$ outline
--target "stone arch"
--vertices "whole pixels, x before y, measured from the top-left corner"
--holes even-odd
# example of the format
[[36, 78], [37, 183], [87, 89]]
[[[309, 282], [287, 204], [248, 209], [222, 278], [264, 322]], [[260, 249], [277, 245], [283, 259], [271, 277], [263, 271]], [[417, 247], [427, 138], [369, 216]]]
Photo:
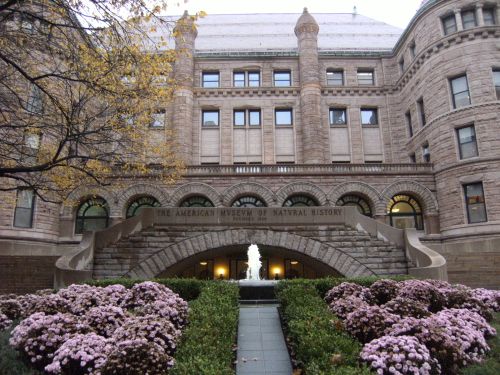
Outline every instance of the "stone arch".
[[247, 245], [251, 243], [257, 243], [264, 246], [280, 247], [301, 253], [325, 264], [347, 277], [354, 277], [376, 275], [373, 271], [353, 257], [336, 248], [312, 239], [287, 232], [280, 232], [269, 230], [239, 229], [214, 231], [189, 238], [162, 249], [145, 259], [124, 275], [127, 277], [145, 279], [153, 278], [180, 261], [209, 250], [234, 245]]
[[168, 206], [168, 196], [166, 192], [162, 189], [156, 186], [150, 184], [142, 183], [140, 184], [132, 185], [125, 190], [121, 192], [118, 201], [118, 206], [121, 207], [121, 213], [124, 218], [127, 210], [128, 206], [134, 198], [145, 196], [149, 196], [153, 197], [160, 202], [161, 206]]
[[276, 198], [274, 194], [271, 190], [267, 188], [262, 185], [255, 183], [239, 183], [228, 188], [223, 192], [222, 197], [222, 201], [224, 206], [229, 207], [234, 200], [241, 196], [248, 195], [254, 195], [260, 198], [270, 207], [275, 206]]
[[407, 180], [402, 180], [394, 183], [385, 188], [381, 195], [381, 202], [383, 206], [384, 212], [389, 201], [397, 194], [406, 194], [411, 195], [418, 199], [419, 202], [422, 206], [423, 214], [428, 215], [434, 215], [438, 213], [438, 203], [436, 198], [432, 192], [426, 187], [418, 182]]
[[368, 203], [371, 206], [373, 215], [383, 215], [385, 214], [383, 206], [380, 203], [380, 193], [373, 187], [367, 183], [354, 181], [355, 182], [347, 182], [336, 186], [329, 192], [328, 197], [330, 203], [333, 207], [338, 200], [343, 196], [347, 194], [352, 194], [359, 195], [366, 199]]
[[323, 190], [317, 186], [311, 183], [305, 182], [294, 182], [284, 186], [277, 191], [276, 195], [277, 205], [282, 206], [286, 199], [293, 195], [303, 194], [309, 196], [313, 198], [317, 201], [320, 206], [327, 205], [327, 197]]
[[219, 193], [215, 189], [208, 185], [203, 183], [189, 183], [179, 187], [172, 193], [170, 201], [171, 206], [178, 207], [181, 202], [185, 199], [191, 196], [197, 195], [201, 195], [211, 200], [215, 207], [219, 207], [222, 206], [221, 198]]
[[82, 186], [73, 190], [68, 196], [65, 203], [61, 206], [61, 215], [68, 218], [70, 217], [74, 218], [78, 207], [86, 198], [97, 196], [102, 197], [108, 204], [110, 211], [109, 213], [110, 217], [117, 217], [121, 216], [120, 206], [118, 204], [116, 194], [110, 190], [101, 186]]

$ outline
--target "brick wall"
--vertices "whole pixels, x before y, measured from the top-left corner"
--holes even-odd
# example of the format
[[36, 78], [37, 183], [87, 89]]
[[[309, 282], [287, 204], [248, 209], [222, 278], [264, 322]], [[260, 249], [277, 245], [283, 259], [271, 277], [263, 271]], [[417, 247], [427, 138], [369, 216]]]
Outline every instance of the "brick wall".
[[55, 263], [58, 257], [48, 256], [0, 256], [0, 293], [17, 293], [19, 294], [33, 292], [40, 289], [53, 288], [54, 267]]

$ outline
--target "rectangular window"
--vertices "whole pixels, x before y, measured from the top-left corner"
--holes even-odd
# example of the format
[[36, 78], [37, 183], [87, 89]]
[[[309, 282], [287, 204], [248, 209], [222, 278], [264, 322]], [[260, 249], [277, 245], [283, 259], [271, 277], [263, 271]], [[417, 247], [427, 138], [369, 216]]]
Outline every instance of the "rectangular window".
[[261, 111], [257, 109], [250, 109], [248, 110], [234, 110], [234, 126], [243, 126], [247, 125], [254, 126], [261, 126]]
[[330, 86], [343, 86], [344, 84], [344, 77], [343, 70], [328, 70], [326, 74], [327, 74], [327, 85]]
[[219, 126], [219, 111], [217, 110], [205, 110], [203, 111], [202, 112], [202, 125], [205, 126]]
[[442, 19], [444, 34], [447, 35], [454, 33], [457, 31], [456, 19], [454, 14], [452, 14]]
[[483, 13], [484, 25], [487, 26], [495, 25], [496, 24], [495, 15], [495, 9], [493, 8], [485, 8], [487, 9], [483, 9]]
[[482, 182], [473, 183], [464, 185], [464, 193], [468, 219], [468, 223], [478, 223], [487, 221], [487, 216], [484, 195], [483, 186]]
[[234, 126], [244, 126], [245, 124], [245, 110], [234, 110]]
[[378, 110], [376, 109], [363, 109], [362, 107], [361, 112], [361, 124], [364, 125], [378, 125]]
[[259, 110], [249, 110], [249, 125], [252, 126], [260, 126], [261, 124], [261, 111]]
[[277, 87], [284, 87], [291, 86], [291, 71], [275, 71], [273, 75], [274, 79], [274, 86]]
[[475, 131], [474, 125], [461, 128], [457, 129], [457, 135], [460, 155], [460, 159], [465, 159], [473, 157], [478, 156], [478, 152]]
[[357, 74], [358, 84], [361, 85], [373, 85], [375, 84], [374, 79], [374, 70], [358, 69]]
[[468, 83], [466, 75], [464, 75], [450, 80], [453, 102], [453, 108], [458, 108], [470, 105], [471, 103], [471, 99], [469, 93]]
[[429, 144], [427, 143], [423, 145], [422, 148], [423, 161], [426, 163], [430, 163], [431, 159], [430, 154]]
[[497, 99], [500, 100], [500, 70], [494, 70], [493, 73], [493, 77], [496, 94]]
[[409, 133], [409, 136], [412, 137], [413, 135], [412, 121], [411, 117], [411, 113], [409, 110], [405, 115], [407, 125]]
[[234, 87], [245, 87], [245, 72], [234, 72], [233, 75], [233, 79]]
[[260, 72], [258, 71], [252, 71], [248, 72], [248, 86], [251, 87], [259, 87], [260, 85]]
[[219, 86], [219, 72], [203, 72], [202, 75], [202, 87], [207, 88], [218, 88]]
[[329, 113], [329, 122], [331, 126], [334, 125], [346, 125], [347, 123], [347, 113], [346, 109], [338, 108], [330, 108]]
[[35, 197], [32, 189], [21, 189], [17, 191], [16, 206], [14, 216], [14, 226], [24, 228], [32, 228], [34, 205], [34, 201]]
[[462, 21], [464, 30], [472, 28], [477, 26], [475, 10], [468, 10], [463, 12], [462, 13]]
[[423, 98], [420, 98], [417, 102], [417, 108], [418, 114], [420, 118], [420, 123], [422, 127], [426, 125], [426, 121], [425, 110], [424, 102]]
[[31, 85], [30, 88], [28, 98], [26, 105], [26, 110], [31, 113], [34, 114], [42, 114], [43, 112], [43, 93], [39, 87], [35, 85]]
[[415, 153], [413, 153], [409, 155], [410, 164], [411, 163], [416, 163], [416, 157]]
[[275, 125], [279, 126], [286, 125], [293, 125], [293, 120], [292, 109], [276, 109], [275, 112]]
[[258, 71], [239, 71], [233, 73], [233, 79], [234, 87], [259, 87], [260, 85], [260, 72]]
[[164, 127], [165, 123], [165, 112], [164, 110], [160, 110], [152, 114], [152, 118], [151, 127], [153, 128], [157, 128]]
[[416, 54], [416, 43], [413, 41], [409, 46], [410, 55], [412, 59], [415, 58]]
[[404, 58], [402, 58], [399, 60], [399, 64], [398, 62], [401, 75], [403, 72], [404, 74], [404, 67], [405, 61], [404, 63]]

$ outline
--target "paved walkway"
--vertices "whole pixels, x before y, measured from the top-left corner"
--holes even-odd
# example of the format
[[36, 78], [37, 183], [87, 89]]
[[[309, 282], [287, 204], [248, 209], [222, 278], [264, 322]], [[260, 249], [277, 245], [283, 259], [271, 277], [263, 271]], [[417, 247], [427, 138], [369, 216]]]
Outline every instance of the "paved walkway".
[[265, 305], [249, 306], [241, 305], [239, 315], [238, 340], [237, 360], [236, 375], [292, 375], [292, 370], [291, 363], [285, 342], [276, 305]]

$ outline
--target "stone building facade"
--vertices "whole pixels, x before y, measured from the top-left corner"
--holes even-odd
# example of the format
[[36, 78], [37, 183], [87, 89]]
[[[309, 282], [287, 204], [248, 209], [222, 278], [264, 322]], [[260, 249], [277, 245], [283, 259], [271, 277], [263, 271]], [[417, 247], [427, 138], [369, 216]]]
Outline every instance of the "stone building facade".
[[449, 280], [477, 286], [500, 287], [500, 176], [500, 1], [430, 0], [425, 2], [404, 31], [356, 14], [293, 14], [214, 15], [200, 21], [197, 30], [186, 23], [174, 44], [182, 53], [174, 68], [179, 85], [173, 101], [159, 110], [151, 130], [151, 137], [164, 137], [164, 129], [174, 129], [179, 141], [179, 154], [188, 166], [184, 177], [174, 185], [164, 186], [153, 180], [131, 180], [123, 176], [124, 187], [118, 191], [83, 186], [71, 194], [81, 205], [62, 207], [37, 201], [31, 203], [31, 222], [16, 226], [16, 215], [20, 215], [20, 201], [0, 205], [0, 263], [4, 290], [45, 286], [52, 276], [54, 260], [79, 245], [83, 229], [97, 229], [119, 223], [143, 207], [278, 207], [355, 205], [364, 214], [392, 226], [418, 228], [421, 241], [447, 258]]

